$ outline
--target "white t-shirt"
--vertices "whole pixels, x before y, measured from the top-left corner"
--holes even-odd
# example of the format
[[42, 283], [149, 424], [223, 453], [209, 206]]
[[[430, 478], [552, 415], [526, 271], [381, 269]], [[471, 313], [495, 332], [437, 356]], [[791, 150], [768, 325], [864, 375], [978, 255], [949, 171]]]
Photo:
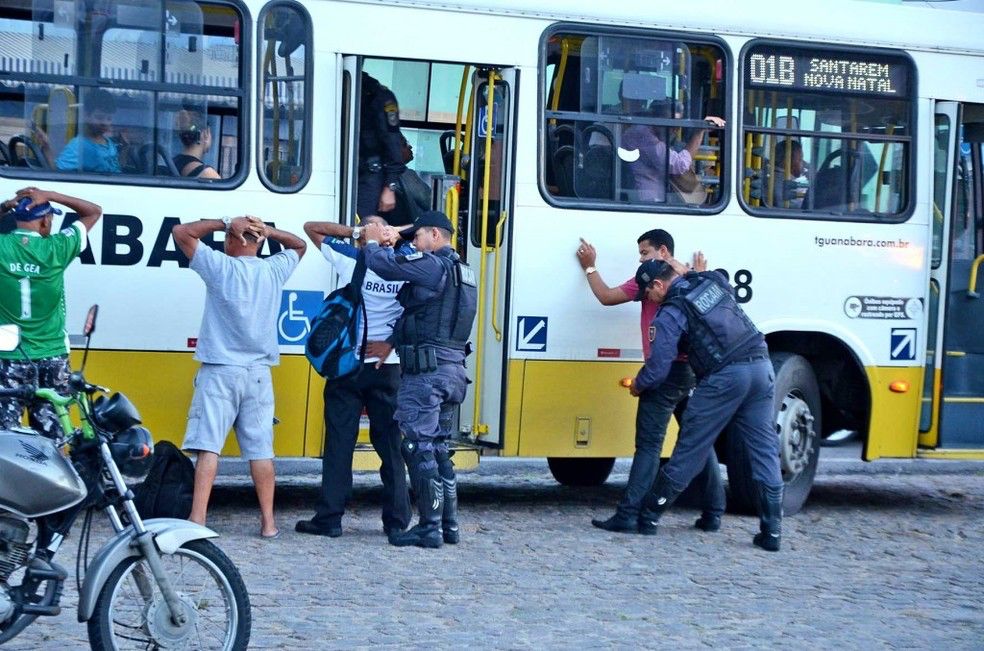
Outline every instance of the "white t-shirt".
[[[367, 341], [385, 341], [392, 335], [394, 326], [404, 310], [395, 297], [404, 284], [402, 281], [386, 281], [367, 268], [362, 287], [362, 295], [366, 310], [366, 316], [368, 327]], [[358, 251], [354, 246], [334, 238], [328, 237], [323, 240], [321, 251], [328, 262], [332, 264], [338, 276], [338, 287], [344, 286], [350, 282], [355, 268]], [[390, 364], [399, 364], [399, 358], [395, 348], [383, 363]], [[357, 328], [357, 341], [362, 342], [362, 320], [359, 318]], [[367, 357], [364, 362], [378, 362], [378, 357]]]
[[251, 256], [233, 257], [214, 250], [200, 241], [190, 262], [190, 268], [200, 275], [207, 287], [204, 311], [194, 358], [204, 363], [240, 366], [266, 365], [273, 366], [279, 364], [279, 348], [277, 334], [277, 323], [283, 286], [299, 262], [298, 254], [292, 250], [286, 250], [263, 259]]

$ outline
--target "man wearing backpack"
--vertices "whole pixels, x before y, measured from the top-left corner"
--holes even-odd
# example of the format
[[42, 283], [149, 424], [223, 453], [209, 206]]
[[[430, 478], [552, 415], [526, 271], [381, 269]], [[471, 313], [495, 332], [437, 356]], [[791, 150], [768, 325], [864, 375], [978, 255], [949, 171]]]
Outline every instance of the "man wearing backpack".
[[[324, 412], [326, 436], [322, 462], [322, 483], [314, 517], [296, 522], [295, 530], [301, 533], [337, 537], [342, 535], [341, 521], [352, 486], [352, 463], [363, 407], [369, 415], [369, 439], [381, 460], [380, 475], [383, 485], [382, 521], [384, 530], [390, 539], [403, 532], [410, 520], [410, 508], [405, 469], [400, 450], [401, 436], [394, 415], [397, 391], [400, 383], [399, 359], [389, 340], [403, 309], [395, 298], [404, 282], [384, 280], [367, 269], [360, 288], [366, 316], [365, 350], [360, 352], [362, 367], [355, 375], [335, 380], [327, 379], [324, 389]], [[360, 252], [358, 246], [361, 229], [330, 222], [307, 222], [304, 231], [333, 267], [338, 277], [338, 287], [351, 282]], [[355, 341], [363, 342], [363, 322], [358, 318]], [[382, 217], [370, 216], [362, 224], [376, 223], [386, 226]], [[342, 240], [351, 237], [352, 244]]]
[[[273, 538], [279, 535], [273, 512], [275, 478], [273, 462], [273, 437], [274, 399], [270, 368], [279, 363], [277, 324], [283, 286], [296, 267], [307, 245], [295, 235], [267, 226], [258, 218], [250, 216], [178, 224], [171, 230], [176, 244], [190, 260], [190, 268], [200, 275], [206, 286], [205, 306], [195, 354], [201, 365], [196, 377], [183, 448], [197, 453], [194, 494], [190, 520], [204, 526], [209, 498], [217, 471], [218, 457], [230, 428], [234, 426], [243, 458], [248, 459], [261, 510], [260, 537]], [[226, 230], [223, 253], [200, 243], [202, 236]], [[278, 242], [286, 250], [262, 259], [257, 256], [262, 242], [266, 237]]]

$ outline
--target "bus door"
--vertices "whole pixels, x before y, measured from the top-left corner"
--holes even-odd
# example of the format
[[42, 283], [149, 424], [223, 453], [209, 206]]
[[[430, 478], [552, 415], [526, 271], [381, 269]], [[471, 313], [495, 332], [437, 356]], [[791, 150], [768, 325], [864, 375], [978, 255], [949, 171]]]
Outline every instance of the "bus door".
[[982, 144], [984, 140], [984, 105], [939, 102], [936, 106], [934, 180], [934, 217], [932, 261], [927, 352], [927, 384], [932, 391], [925, 391], [920, 443], [947, 449], [984, 448], [984, 327], [984, 289], [980, 276], [984, 259], [984, 213], [982, 185]]
[[518, 70], [511, 68], [478, 68], [473, 74], [469, 116], [463, 144], [466, 152], [463, 199], [459, 208], [460, 218], [456, 246], [478, 279], [479, 299], [478, 311], [472, 337], [473, 354], [468, 358], [469, 392], [460, 412], [460, 431], [479, 444], [498, 447], [502, 445], [501, 429], [505, 392], [505, 356], [508, 337], [506, 326], [508, 322], [506, 282], [509, 225], [513, 201], [514, 123]]

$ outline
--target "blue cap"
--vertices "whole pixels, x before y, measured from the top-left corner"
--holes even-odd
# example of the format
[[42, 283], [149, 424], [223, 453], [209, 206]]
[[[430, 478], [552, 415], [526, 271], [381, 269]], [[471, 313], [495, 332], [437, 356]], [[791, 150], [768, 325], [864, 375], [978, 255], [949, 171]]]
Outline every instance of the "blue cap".
[[22, 197], [12, 211], [15, 220], [25, 222], [39, 219], [49, 215], [62, 215], [62, 210], [53, 207], [50, 203], [46, 202], [28, 208], [33, 200], [29, 197]]
[[650, 283], [665, 271], [669, 264], [664, 261], [656, 259], [652, 259], [644, 262], [640, 265], [636, 273], [635, 278], [638, 290], [635, 300], [643, 300], [646, 295], [646, 290]]
[[428, 227], [435, 227], [443, 229], [451, 233], [455, 232], [451, 222], [445, 214], [438, 211], [426, 211], [417, 218], [413, 223], [410, 228], [403, 231], [403, 237], [407, 239], [412, 239], [417, 230]]

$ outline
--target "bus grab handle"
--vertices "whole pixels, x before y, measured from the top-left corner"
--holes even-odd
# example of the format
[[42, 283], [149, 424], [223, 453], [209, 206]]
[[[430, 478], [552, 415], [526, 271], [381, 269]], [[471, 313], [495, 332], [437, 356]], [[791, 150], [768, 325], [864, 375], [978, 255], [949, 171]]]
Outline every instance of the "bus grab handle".
[[974, 260], [971, 268], [967, 294], [968, 298], [976, 299], [980, 297], [980, 295], [976, 290], [977, 279], [979, 267], [982, 261], [984, 261], [984, 255], [980, 255]]

